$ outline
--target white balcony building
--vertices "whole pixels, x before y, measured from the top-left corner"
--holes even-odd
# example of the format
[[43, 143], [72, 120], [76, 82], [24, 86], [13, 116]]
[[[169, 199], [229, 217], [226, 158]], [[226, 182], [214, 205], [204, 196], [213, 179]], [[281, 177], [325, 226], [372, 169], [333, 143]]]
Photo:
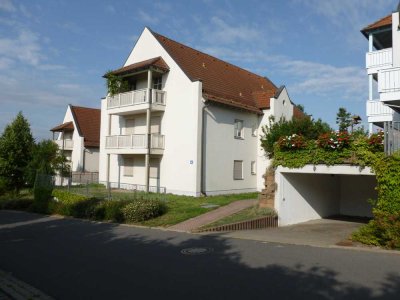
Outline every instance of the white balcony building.
[[269, 116], [274, 115], [276, 119], [303, 115], [291, 101], [284, 87], [278, 88], [268, 79], [245, 70], [177, 42], [145, 28], [141, 34], [123, 67], [109, 73], [120, 78], [123, 82], [124, 89], [114, 95], [108, 95], [102, 101], [101, 114], [100, 163], [100, 181], [115, 186], [133, 185], [142, 186], [149, 190], [165, 190], [170, 193], [198, 196], [202, 194], [223, 194], [256, 191], [264, 188], [262, 177], [269, 163], [260, 145], [261, 127], [267, 124]]
[[400, 121], [400, 117], [398, 112], [400, 112], [400, 42], [399, 11], [396, 11], [391, 14], [369, 25], [360, 31], [369, 39], [369, 50], [366, 56], [366, 66], [369, 79], [369, 98], [367, 102], [367, 115], [370, 126], [370, 131], [372, 131], [372, 124], [383, 128], [384, 122]]

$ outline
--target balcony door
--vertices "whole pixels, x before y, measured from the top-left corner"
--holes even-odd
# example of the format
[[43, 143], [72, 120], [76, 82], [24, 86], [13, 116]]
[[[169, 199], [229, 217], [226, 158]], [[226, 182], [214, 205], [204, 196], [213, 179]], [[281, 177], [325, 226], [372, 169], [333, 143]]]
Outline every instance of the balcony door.
[[151, 134], [160, 134], [161, 132], [161, 116], [155, 116], [151, 117]]
[[132, 119], [126, 119], [125, 122], [125, 128], [124, 126], [125, 135], [131, 135], [135, 133], [135, 119], [131, 118]]

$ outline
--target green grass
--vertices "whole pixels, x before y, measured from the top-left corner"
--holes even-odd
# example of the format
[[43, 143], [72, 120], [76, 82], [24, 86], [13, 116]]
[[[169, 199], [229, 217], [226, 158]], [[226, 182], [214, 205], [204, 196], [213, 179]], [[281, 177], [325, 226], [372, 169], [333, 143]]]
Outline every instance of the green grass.
[[165, 195], [167, 207], [167, 212], [161, 216], [141, 223], [141, 225], [156, 227], [154, 226], [161, 226], [163, 227], [171, 226], [202, 214], [217, 208], [203, 208], [202, 205], [207, 204], [215, 204], [221, 206], [223, 206], [238, 200], [251, 199], [256, 199], [259, 193], [246, 193], [240, 194], [223, 195], [197, 198], [188, 196], [181, 196], [169, 194]]
[[250, 207], [236, 213], [230, 216], [228, 216], [217, 221], [206, 225], [201, 228], [209, 228], [239, 222], [250, 220], [263, 217], [266, 216], [272, 216], [276, 214], [274, 210], [270, 208], [259, 208], [257, 204], [256, 206]]

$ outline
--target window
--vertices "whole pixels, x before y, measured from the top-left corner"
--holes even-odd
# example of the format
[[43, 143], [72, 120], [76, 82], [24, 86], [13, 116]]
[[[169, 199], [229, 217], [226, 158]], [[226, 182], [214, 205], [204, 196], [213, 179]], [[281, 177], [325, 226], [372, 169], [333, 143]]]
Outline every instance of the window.
[[235, 160], [234, 162], [233, 173], [234, 180], [242, 180], [243, 178], [243, 161], [239, 160]]
[[157, 158], [151, 158], [150, 161], [150, 168], [149, 177], [152, 178], [159, 178], [159, 174], [160, 160]]
[[252, 129], [252, 136], [256, 137], [257, 135], [257, 125], [255, 124], [253, 124]]
[[161, 90], [162, 88], [162, 77], [155, 77], [157, 78], [153, 78], [153, 89]]
[[241, 120], [237, 120], [236, 118], [234, 125], [234, 137], [236, 138], [243, 139], [244, 137], [243, 121]]
[[123, 171], [124, 176], [131, 177], [133, 177], [133, 173], [134, 159], [130, 157], [125, 157], [124, 160], [124, 173]]
[[251, 174], [254, 175], [256, 174], [256, 162], [255, 161], [251, 161]]
[[135, 128], [135, 119], [125, 119], [125, 135], [129, 135], [134, 134]]

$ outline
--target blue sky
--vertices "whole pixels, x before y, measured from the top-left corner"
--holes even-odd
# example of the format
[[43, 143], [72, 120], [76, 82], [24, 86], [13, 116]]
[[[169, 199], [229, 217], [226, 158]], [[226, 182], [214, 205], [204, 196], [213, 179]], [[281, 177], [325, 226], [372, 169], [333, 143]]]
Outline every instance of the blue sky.
[[365, 59], [368, 43], [359, 30], [366, 25], [388, 14], [396, 8], [397, 0], [271, 0], [259, 1], [211, 0], [183, 1], [81, 0], [0, 0], [0, 133], [21, 109], [29, 120], [35, 137], [39, 139], [52, 137], [48, 129], [62, 122], [68, 103], [100, 108], [100, 98], [106, 96], [105, 84], [102, 75], [108, 70], [122, 66], [136, 40], [145, 26], [173, 39], [269, 78], [277, 85], [285, 84], [294, 102], [305, 106], [307, 112], [335, 126], [335, 115], [340, 106], [346, 107], [350, 112], [361, 115], [365, 123], [365, 105], [368, 92]]

